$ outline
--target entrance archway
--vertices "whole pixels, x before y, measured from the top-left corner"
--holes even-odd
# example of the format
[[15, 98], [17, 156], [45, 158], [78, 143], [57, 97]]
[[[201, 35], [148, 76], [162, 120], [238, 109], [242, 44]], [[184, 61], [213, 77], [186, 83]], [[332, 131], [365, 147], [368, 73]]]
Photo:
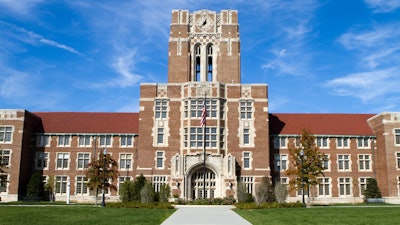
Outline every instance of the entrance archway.
[[[206, 167], [205, 174], [204, 173], [204, 169], [203, 168], [199, 168], [195, 171], [194, 171], [190, 178], [190, 185], [191, 183], [190, 192], [190, 196], [193, 200], [196, 199], [205, 197], [206, 198], [214, 198], [216, 186], [216, 177], [215, 173], [211, 170], [207, 168]], [[205, 196], [203, 195], [204, 189], [204, 175], [205, 175]]]

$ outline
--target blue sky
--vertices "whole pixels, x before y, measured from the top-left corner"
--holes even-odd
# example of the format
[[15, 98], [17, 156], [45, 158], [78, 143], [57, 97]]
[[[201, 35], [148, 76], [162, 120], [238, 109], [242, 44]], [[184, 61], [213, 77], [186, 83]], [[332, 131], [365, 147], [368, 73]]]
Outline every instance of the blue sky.
[[303, 113], [377, 113], [385, 111], [400, 111], [400, 0], [243, 0], [127, 0], [111, 1], [95, 0], [91, 1], [71, 0], [0, 0], [0, 108], [13, 109], [26, 109], [30, 111], [72, 111], [137, 112], [139, 107], [139, 93], [140, 83], [166, 83], [169, 29], [172, 9], [187, 9], [191, 11], [206, 9], [217, 11], [224, 9], [238, 9], [241, 41], [241, 69], [242, 83], [268, 83], [270, 112]]

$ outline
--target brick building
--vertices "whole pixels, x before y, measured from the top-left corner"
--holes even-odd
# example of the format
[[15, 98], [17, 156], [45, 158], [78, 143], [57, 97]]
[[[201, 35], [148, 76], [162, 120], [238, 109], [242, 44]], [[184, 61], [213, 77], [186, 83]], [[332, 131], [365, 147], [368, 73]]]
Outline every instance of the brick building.
[[[135, 176], [142, 174], [153, 183], [156, 192], [163, 183], [170, 185], [173, 194], [185, 199], [208, 198], [235, 196], [238, 182], [244, 182], [248, 192], [254, 194], [256, 184], [265, 176], [272, 177], [274, 182], [288, 183], [285, 171], [291, 163], [287, 147], [294, 146], [303, 127], [309, 129], [316, 137], [317, 145], [326, 154], [325, 167], [325, 176], [320, 178], [321, 184], [310, 190], [310, 199], [315, 202], [348, 202], [361, 201], [367, 177], [376, 177], [383, 195], [389, 202], [399, 202], [400, 152], [400, 113], [364, 114], [288, 114], [268, 113], [268, 86], [264, 84], [242, 84], [240, 72], [240, 46], [238, 12], [234, 10], [223, 10], [219, 12], [204, 10], [192, 12], [185, 10], [174, 10], [172, 14], [168, 64], [168, 83], [142, 83], [140, 90], [140, 105], [138, 113], [63, 113], [59, 112], [33, 113], [23, 110], [0, 110], [0, 152], [5, 166], [5, 173], [1, 175], [3, 181], [0, 187], [2, 201], [16, 201], [24, 196], [29, 178], [34, 171], [40, 171], [45, 179], [52, 174], [56, 177], [56, 200], [65, 200], [69, 191], [72, 201], [94, 201], [86, 185], [85, 169], [91, 160], [105, 149], [118, 161], [119, 177], [112, 181], [117, 187], [125, 180], [133, 180]], [[292, 191], [289, 197], [290, 202], [301, 199], [301, 192]], [[114, 200], [118, 200], [118, 191], [107, 190], [106, 197]], [[203, 108], [207, 110], [207, 116], [203, 122]]]

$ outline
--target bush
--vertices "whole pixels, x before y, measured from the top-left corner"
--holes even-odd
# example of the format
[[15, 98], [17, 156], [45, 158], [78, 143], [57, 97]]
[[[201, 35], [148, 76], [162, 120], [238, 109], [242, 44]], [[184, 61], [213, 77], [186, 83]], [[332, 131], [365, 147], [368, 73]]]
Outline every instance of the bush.
[[124, 203], [129, 202], [134, 200], [134, 186], [133, 182], [126, 180], [120, 187], [119, 194], [120, 200]]
[[286, 184], [278, 183], [275, 186], [274, 193], [275, 191], [275, 197], [278, 203], [284, 203], [286, 200], [288, 193], [287, 186]]
[[275, 201], [275, 197], [273, 187], [269, 177], [263, 177], [261, 183], [256, 186], [256, 196], [257, 204], [260, 204], [266, 202], [271, 202]]
[[160, 187], [160, 191], [158, 193], [159, 201], [163, 203], [168, 202], [169, 202], [170, 195], [171, 193], [169, 185], [163, 184]]
[[133, 193], [132, 200], [138, 202], [142, 201], [141, 200], [141, 191], [143, 187], [144, 187], [147, 182], [142, 173], [140, 176], [136, 177], [136, 179], [133, 185]]
[[241, 203], [245, 203], [254, 202], [254, 198], [250, 193], [246, 193], [246, 188], [244, 183], [240, 182], [239, 181], [237, 188], [237, 192], [238, 202]]
[[116, 208], [142, 208], [159, 209], [174, 209], [174, 207], [169, 203], [148, 203], [132, 202], [122, 203], [124, 202], [120, 202], [116, 203], [109, 203], [106, 205], [107, 207]]
[[33, 200], [40, 200], [43, 196], [44, 191], [44, 187], [42, 179], [42, 175], [37, 171], [38, 172], [33, 173], [31, 177], [27, 186], [27, 195], [28, 199]]
[[279, 203], [277, 202], [263, 203], [259, 205], [253, 202], [254, 203], [240, 203], [236, 204], [236, 207], [239, 209], [260, 209], [279, 208], [299, 208], [303, 207], [302, 203], [298, 202], [292, 203]]
[[368, 178], [367, 181], [366, 188], [363, 192], [365, 198], [365, 202], [367, 198], [382, 198], [381, 193], [377, 184], [377, 181], [373, 178]]
[[153, 203], [155, 198], [155, 193], [153, 187], [150, 183], [145, 183], [144, 187], [142, 188], [140, 192], [141, 200], [142, 203]]

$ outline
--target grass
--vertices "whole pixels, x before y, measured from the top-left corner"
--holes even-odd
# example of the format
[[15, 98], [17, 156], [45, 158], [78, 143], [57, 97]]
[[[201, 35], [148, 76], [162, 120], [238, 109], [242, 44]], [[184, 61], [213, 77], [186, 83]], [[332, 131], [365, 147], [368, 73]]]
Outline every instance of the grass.
[[400, 218], [400, 207], [316, 207], [314, 208], [293, 208], [265, 209], [243, 210], [236, 209], [235, 212], [236, 212], [254, 225], [300, 225], [304, 224], [311, 225], [315, 224], [322, 225], [374, 225], [378, 224], [391, 225], [395, 225], [399, 224]]
[[89, 225], [94, 224], [98, 225], [105, 224], [123, 224], [152, 225], [160, 224], [176, 210], [168, 209], [117, 208], [103, 208], [91, 206], [21, 206], [0, 205], [0, 225], [17, 224], [28, 224], [33, 225], [35, 224], [48, 225], [76, 224]]

